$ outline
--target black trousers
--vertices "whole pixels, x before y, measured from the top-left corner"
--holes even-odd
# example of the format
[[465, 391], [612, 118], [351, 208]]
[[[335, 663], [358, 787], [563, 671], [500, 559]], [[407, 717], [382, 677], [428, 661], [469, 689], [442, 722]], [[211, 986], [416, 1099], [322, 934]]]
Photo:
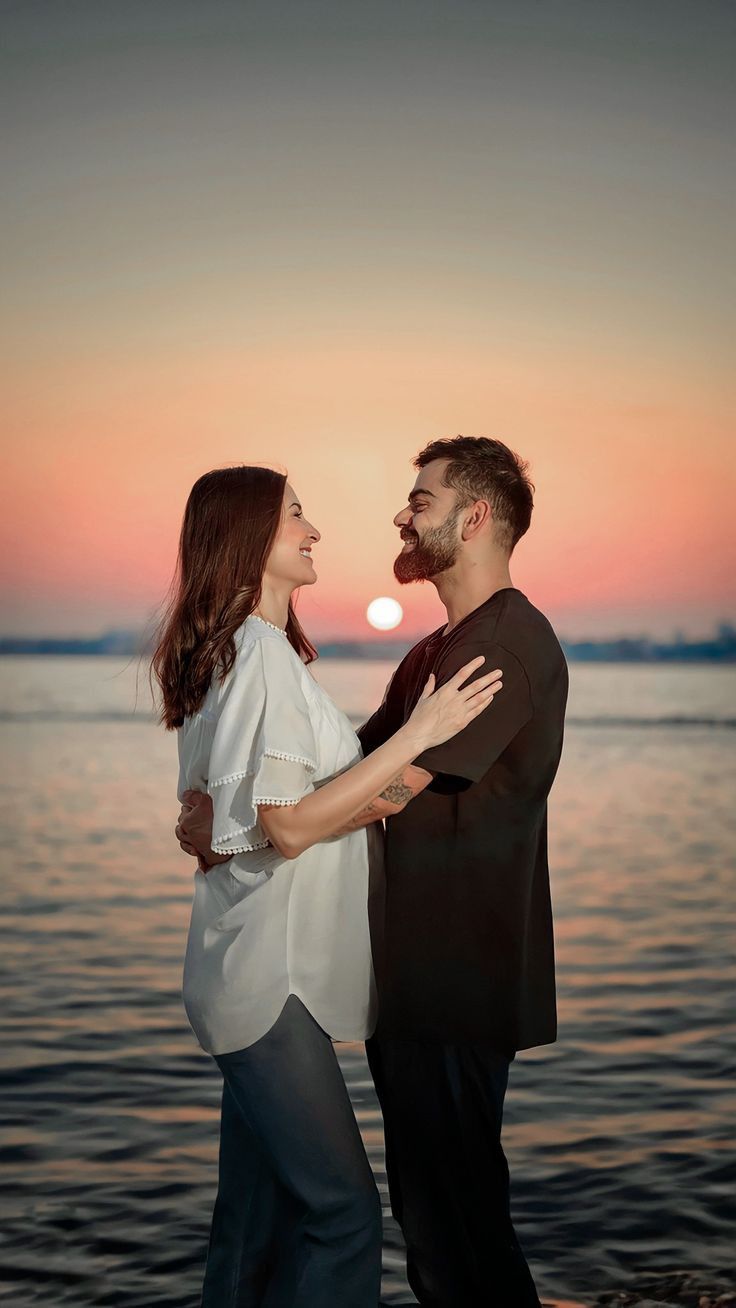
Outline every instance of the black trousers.
[[365, 1044], [384, 1119], [387, 1171], [392, 1210], [406, 1240], [408, 1281], [420, 1304], [445, 1308], [540, 1308], [535, 1285], [512, 1226], [509, 1203], [509, 1170], [500, 1141], [504, 1098], [512, 1056], [482, 1046], [442, 1044], [378, 1036]]

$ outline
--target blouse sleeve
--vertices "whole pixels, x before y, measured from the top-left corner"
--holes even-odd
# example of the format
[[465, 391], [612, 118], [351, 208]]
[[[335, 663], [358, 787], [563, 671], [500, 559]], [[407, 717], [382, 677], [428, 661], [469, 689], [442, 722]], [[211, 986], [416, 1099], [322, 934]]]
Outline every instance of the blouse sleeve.
[[212, 848], [215, 853], [232, 855], [265, 847], [270, 843], [258, 820], [258, 804], [295, 805], [315, 788], [312, 778], [317, 766], [316, 744], [294, 651], [280, 638], [276, 640], [258, 640], [238, 651], [236, 662], [224, 684], [209, 759], [208, 790], [213, 802]]

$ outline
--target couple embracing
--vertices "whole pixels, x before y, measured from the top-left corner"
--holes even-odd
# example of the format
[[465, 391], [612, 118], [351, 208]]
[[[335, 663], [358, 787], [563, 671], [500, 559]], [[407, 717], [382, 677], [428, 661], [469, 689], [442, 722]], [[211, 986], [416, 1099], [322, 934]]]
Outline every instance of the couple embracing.
[[404, 543], [393, 567], [398, 582], [431, 581], [446, 609], [448, 622], [418, 643], [398, 666], [376, 711], [358, 732], [308, 671], [316, 653], [291, 607], [293, 592], [317, 579], [311, 552], [320, 539], [286, 477], [263, 467], [233, 467], [207, 473], [192, 488], [182, 526], [178, 583], [153, 659], [166, 727], [179, 731], [179, 842], [198, 859], [184, 973], [184, 1003], [194, 1034], [223, 1072], [219, 1178], [204, 1280], [202, 1308], [377, 1308], [380, 1287], [381, 1217], [379, 1198], [332, 1042], [364, 1040], [384, 1120], [390, 1200], [406, 1241], [408, 1280], [420, 1304], [443, 1308], [537, 1308], [540, 1302], [510, 1218], [508, 1169], [500, 1138], [507, 1077], [516, 1051], [556, 1040], [554, 960], [547, 854], [547, 798], [560, 758], [568, 680], [565, 659], [549, 622], [511, 582], [508, 560], [531, 521], [533, 491], [524, 462], [499, 441], [459, 437], [431, 442], [414, 460], [417, 481], [394, 521]]

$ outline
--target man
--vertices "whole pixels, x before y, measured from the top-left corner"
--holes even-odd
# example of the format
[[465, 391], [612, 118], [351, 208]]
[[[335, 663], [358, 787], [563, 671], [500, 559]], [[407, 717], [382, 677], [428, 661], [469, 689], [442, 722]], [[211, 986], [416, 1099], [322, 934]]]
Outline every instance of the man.
[[[378, 966], [380, 1022], [366, 1049], [384, 1116], [388, 1178], [392, 1207], [406, 1239], [408, 1280], [419, 1302], [437, 1308], [526, 1308], [540, 1303], [510, 1219], [508, 1169], [500, 1140], [504, 1094], [515, 1051], [556, 1040], [554, 955], [547, 858], [547, 799], [560, 759], [568, 681], [565, 658], [548, 620], [512, 584], [508, 560], [530, 523], [533, 501], [525, 464], [499, 441], [461, 438], [431, 442], [415, 459], [418, 475], [407, 506], [394, 519], [405, 543], [393, 567], [399, 582], [432, 581], [447, 611], [448, 622], [412, 649], [394, 674], [380, 708], [359, 732], [365, 754], [393, 733], [411, 711], [430, 672], [440, 686], [477, 653], [486, 655], [485, 668], [501, 667], [504, 686], [488, 709], [456, 737], [418, 757], [404, 779], [415, 797], [386, 822], [386, 904]], [[414, 777], [421, 768], [434, 774], [428, 787]]]
[[431, 672], [440, 686], [477, 654], [486, 655], [482, 670], [501, 667], [504, 686], [490, 707], [453, 739], [420, 755], [355, 824], [360, 825], [386, 814], [386, 892], [372, 920], [379, 999], [378, 1029], [365, 1046], [384, 1117], [387, 1170], [392, 1207], [406, 1239], [408, 1280], [419, 1302], [437, 1308], [538, 1308], [539, 1300], [510, 1218], [508, 1169], [500, 1138], [508, 1070], [517, 1050], [552, 1042], [556, 1037], [554, 954], [547, 857], [547, 798], [559, 763], [568, 683], [566, 661], [549, 622], [512, 584], [508, 560], [531, 520], [533, 490], [523, 462], [499, 441], [459, 437], [431, 442], [413, 461], [419, 471], [407, 505], [394, 519], [405, 544], [393, 567], [398, 582], [432, 581], [447, 611], [448, 622], [409, 651], [390, 681], [382, 705], [358, 733], [366, 755], [392, 735], [410, 714]]

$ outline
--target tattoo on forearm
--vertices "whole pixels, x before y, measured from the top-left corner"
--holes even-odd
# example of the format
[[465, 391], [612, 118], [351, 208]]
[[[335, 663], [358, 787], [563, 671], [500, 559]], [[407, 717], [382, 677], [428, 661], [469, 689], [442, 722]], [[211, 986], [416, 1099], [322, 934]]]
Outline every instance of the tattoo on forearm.
[[[377, 798], [384, 800], [396, 806], [400, 807], [413, 798], [414, 791], [403, 782], [403, 772], [391, 782]], [[377, 800], [370, 802], [357, 814], [336, 835], [359, 829], [371, 822], [380, 820], [380, 816], [377, 812]]]
[[382, 793], [378, 796], [390, 803], [397, 805], [403, 805], [412, 799], [414, 791], [403, 782], [403, 774], [401, 774], [391, 782]]

